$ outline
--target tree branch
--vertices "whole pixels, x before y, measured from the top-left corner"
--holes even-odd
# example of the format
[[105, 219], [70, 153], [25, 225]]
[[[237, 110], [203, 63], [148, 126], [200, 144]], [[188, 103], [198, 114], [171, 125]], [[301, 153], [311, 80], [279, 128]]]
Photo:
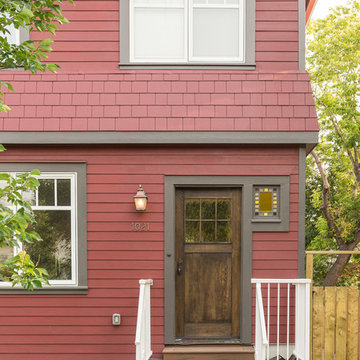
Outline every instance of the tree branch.
[[324, 168], [318, 156], [314, 150], [312, 150], [311, 153], [315, 161], [317, 167], [321, 176], [323, 185], [321, 210], [327, 222], [329, 230], [335, 234], [335, 239], [337, 244], [339, 248], [344, 245], [339, 229], [338, 229], [332, 216], [329, 211], [329, 203], [328, 199], [330, 190], [330, 185]]

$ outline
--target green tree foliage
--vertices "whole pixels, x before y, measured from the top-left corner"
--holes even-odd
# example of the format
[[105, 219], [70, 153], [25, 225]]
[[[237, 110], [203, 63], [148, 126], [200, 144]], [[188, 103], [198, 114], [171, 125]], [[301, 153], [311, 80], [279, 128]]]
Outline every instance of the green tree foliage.
[[[68, 21], [62, 14], [61, 3], [66, 2], [73, 3], [72, 0], [0, 0], [0, 70], [22, 68], [31, 72], [44, 71], [48, 70], [55, 73], [59, 65], [42, 62], [49, 56], [47, 54], [52, 51], [51, 45], [54, 41], [51, 39], [46, 39], [36, 42], [30, 40], [22, 43], [20, 45], [10, 44], [6, 35], [12, 25], [16, 29], [25, 28], [30, 31], [48, 32], [55, 35], [57, 24], [69, 23]], [[14, 90], [11, 84], [0, 80], [0, 111], [8, 111], [9, 107], [3, 103], [4, 89]]]
[[[24, 173], [14, 177], [9, 174], [0, 174], [1, 187], [0, 192], [0, 248], [8, 247], [13, 248], [21, 244], [30, 244], [36, 241], [41, 241], [40, 236], [34, 231], [29, 231], [28, 226], [35, 221], [33, 212], [30, 203], [23, 199], [22, 192], [30, 190], [34, 190], [38, 187], [39, 183], [35, 176], [41, 174], [36, 169], [30, 173]], [[47, 276], [48, 275], [46, 270], [37, 266], [25, 251], [21, 251], [16, 256], [8, 258], [0, 264], [0, 281], [10, 282], [14, 286], [19, 284], [24, 288], [28, 290], [32, 290], [36, 287], [42, 287], [42, 284], [48, 284]]]
[[[321, 250], [333, 249], [342, 250], [355, 250], [360, 242], [360, 161], [359, 157], [360, 131], [360, 6], [359, 0], [352, 0], [346, 6], [334, 8], [326, 18], [311, 22], [308, 27], [307, 48], [307, 69], [310, 73], [320, 127], [320, 143], [312, 153], [312, 157], [308, 161], [307, 200], [307, 223], [308, 249]], [[339, 279], [343, 282], [350, 278], [358, 280], [357, 276], [341, 276], [344, 272], [348, 275], [351, 267], [346, 268], [350, 259], [350, 255], [341, 255], [334, 259], [316, 257], [316, 269], [325, 276], [324, 285], [335, 285]], [[355, 256], [351, 261], [352, 271], [356, 274], [358, 270], [358, 260]]]
[[[29, 40], [17, 45], [9, 43], [7, 36], [10, 32], [11, 27], [18, 29], [25, 29], [29, 31], [48, 32], [54, 35], [59, 25], [69, 22], [62, 14], [61, 4], [67, 2], [73, 4], [73, 0], [0, 0], [0, 70], [9, 69], [23, 69], [34, 73], [48, 70], [54, 73], [60, 67], [56, 64], [44, 63], [52, 49], [53, 40], [47, 39], [36, 42]], [[22, 243], [24, 249], [31, 248], [30, 244], [37, 244], [41, 239], [37, 232], [33, 231], [31, 227], [35, 220], [31, 204], [23, 199], [23, 192], [36, 190], [39, 185], [36, 175], [41, 174], [35, 170], [30, 173], [26, 173], [12, 177], [8, 174], [0, 174], [0, 180], [2, 184], [0, 188], [0, 249], [13, 248]], [[0, 281], [11, 282], [12, 286], [19, 285], [28, 290], [41, 287], [45, 284], [49, 284], [47, 271], [39, 266], [40, 256], [35, 263], [25, 251], [21, 251], [16, 256], [8, 258], [0, 264]], [[14, 92], [13, 85], [0, 79], [0, 112], [11, 110], [4, 102], [3, 96], [5, 88]], [[4, 147], [0, 144], [0, 152], [5, 151]]]

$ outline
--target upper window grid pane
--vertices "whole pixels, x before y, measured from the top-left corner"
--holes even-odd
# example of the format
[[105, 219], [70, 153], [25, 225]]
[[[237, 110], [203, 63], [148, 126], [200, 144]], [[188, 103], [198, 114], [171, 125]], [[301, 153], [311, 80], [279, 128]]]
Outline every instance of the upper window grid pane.
[[[150, 0], [130, 0], [129, 13], [130, 17], [129, 21], [130, 27], [129, 35], [130, 45], [130, 62], [171, 63], [191, 63], [202, 62], [217, 63], [230, 62], [245, 63], [245, 5], [244, 0], [215, 0], [220, 3], [209, 3], [210, 0], [204, 0], [208, 2], [206, 3], [202, 0], [197, 0], [196, 5], [193, 0], [178, 0], [174, 3], [169, 0], [159, 0], [155, 3], [151, 3]], [[183, 40], [184, 44], [184, 57], [171, 57], [163, 56], [162, 58], [158, 56], [136, 56], [136, 46], [135, 19], [134, 8], [165, 8], [184, 9], [184, 36]], [[209, 9], [213, 8], [230, 9], [238, 9], [238, 35], [237, 53], [235, 56], [231, 55], [223, 56], [194, 56], [193, 23], [193, 8], [205, 8]]]

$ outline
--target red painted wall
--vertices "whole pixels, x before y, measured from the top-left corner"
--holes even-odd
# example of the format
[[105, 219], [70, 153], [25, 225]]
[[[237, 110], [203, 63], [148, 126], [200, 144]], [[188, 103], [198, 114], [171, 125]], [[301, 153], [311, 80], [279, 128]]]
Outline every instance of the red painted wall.
[[[104, 0], [100, 1], [84, 0], [75, 0], [75, 6], [64, 5], [64, 14], [70, 20], [70, 24], [62, 26], [55, 37], [54, 53], [49, 56], [49, 61], [58, 63], [62, 68], [61, 72], [103, 72], [108, 73], [118, 70], [119, 56], [119, 0]], [[256, 0], [256, 54], [257, 70], [273, 70], [277, 71], [298, 69], [298, 0]], [[44, 34], [33, 33], [31, 39], [36, 40], [44, 38]]]
[[[30, 147], [8, 146], [8, 150], [0, 156], [3, 162], [87, 162], [88, 257], [88, 295], [2, 295], [0, 303], [0, 359], [5, 360], [17, 360], [26, 354], [27, 360], [134, 360], [134, 343], [138, 297], [138, 278], [151, 278], [155, 281], [152, 290], [152, 337], [154, 358], [160, 358], [163, 347], [164, 301], [164, 269], [163, 265], [164, 235], [164, 175], [290, 175], [290, 231], [286, 233], [253, 233], [253, 277], [297, 277], [298, 199], [298, 149], [294, 147], [124, 147], [117, 146], [67, 147]], [[149, 196], [148, 210], [141, 214], [134, 211], [133, 196], [140, 182]], [[150, 222], [150, 232], [130, 232], [132, 221]], [[111, 326], [111, 314], [116, 312], [122, 313], [122, 326], [116, 327]]]
[[309, 77], [306, 71], [279, 72], [231, 71], [138, 71], [123, 71], [115, 73], [103, 74], [61, 74], [57, 75], [45, 74], [30, 75], [17, 72], [5, 73], [1, 77], [3, 81], [11, 81], [16, 92], [6, 94], [5, 101], [13, 109], [6, 114], [2, 113], [0, 117], [0, 131], [145, 131], [317, 131], [318, 127]]

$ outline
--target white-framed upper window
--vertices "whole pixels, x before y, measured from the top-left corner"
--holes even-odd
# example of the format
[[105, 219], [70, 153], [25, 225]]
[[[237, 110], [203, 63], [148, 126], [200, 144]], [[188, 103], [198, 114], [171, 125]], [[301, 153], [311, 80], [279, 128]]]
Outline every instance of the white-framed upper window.
[[129, 56], [130, 62], [137, 63], [205, 63], [221, 63], [228, 62], [245, 63], [245, 0], [129, 0]]
[[[78, 243], [77, 239], [78, 235], [77, 212], [77, 174], [72, 172], [64, 173], [48, 173], [44, 172], [38, 177], [40, 185], [36, 191], [28, 191], [23, 193], [23, 198], [31, 203], [35, 215], [36, 223], [31, 225], [31, 229], [39, 233], [43, 240], [40, 242], [35, 241], [31, 244], [26, 243], [22, 244], [15, 248], [6, 247], [0, 248], [0, 260], [13, 256], [22, 250], [26, 251], [34, 262], [38, 262], [40, 267], [44, 268], [49, 272], [50, 285], [78, 285]], [[1, 282], [0, 286], [10, 286], [5, 282]], [[17, 173], [9, 173], [14, 177]], [[10, 207], [9, 203], [5, 205]]]

